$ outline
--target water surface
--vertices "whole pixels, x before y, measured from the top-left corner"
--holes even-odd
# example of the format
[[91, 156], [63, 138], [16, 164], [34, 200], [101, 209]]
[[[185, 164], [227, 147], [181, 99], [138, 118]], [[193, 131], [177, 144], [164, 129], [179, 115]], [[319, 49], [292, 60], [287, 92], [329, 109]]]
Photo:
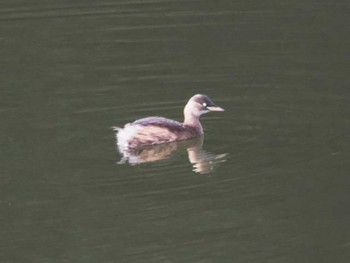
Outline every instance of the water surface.
[[[260, 2], [165, 1], [102, 1], [95, 3], [56, 1], [6, 1], [1, 4], [0, 21], [0, 69], [1, 161], [0, 185], [1, 219], [0, 262], [350, 262], [349, 195], [349, 114], [348, 5], [344, 2], [324, 4], [318, 1]], [[205, 114], [202, 119], [205, 135], [201, 149], [206, 153], [225, 156], [205, 173], [198, 172], [189, 157], [188, 145], [177, 148], [164, 158], [136, 165], [119, 163], [121, 156], [117, 150], [113, 131], [109, 128], [147, 116], [158, 115], [181, 121], [183, 108], [188, 99], [195, 93], [206, 93], [226, 112]]]

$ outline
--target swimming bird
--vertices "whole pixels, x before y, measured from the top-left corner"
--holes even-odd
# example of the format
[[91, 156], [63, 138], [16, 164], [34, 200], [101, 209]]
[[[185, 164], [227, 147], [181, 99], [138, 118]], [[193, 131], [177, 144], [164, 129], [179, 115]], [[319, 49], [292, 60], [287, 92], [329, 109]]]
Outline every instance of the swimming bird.
[[184, 109], [184, 121], [183, 123], [162, 117], [146, 117], [127, 124], [123, 128], [117, 127], [112, 127], [116, 131], [117, 143], [121, 149], [134, 149], [149, 145], [154, 145], [176, 141], [186, 140], [204, 135], [202, 126], [199, 120], [200, 116], [211, 111], [224, 111], [224, 109], [218, 106], [206, 95], [200, 94], [196, 94], [189, 100]]

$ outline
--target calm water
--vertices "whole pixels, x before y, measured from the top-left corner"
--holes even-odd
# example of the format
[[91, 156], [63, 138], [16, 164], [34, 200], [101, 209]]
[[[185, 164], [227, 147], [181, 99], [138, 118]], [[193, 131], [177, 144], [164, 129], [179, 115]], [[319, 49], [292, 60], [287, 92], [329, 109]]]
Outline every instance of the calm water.
[[[318, 1], [235, 1], [108, 1], [1, 1], [0, 17], [0, 114], [1, 118], [0, 135], [0, 187], [0, 262], [350, 262], [350, 149], [349, 5], [344, 1], [325, 3]], [[210, 113], [201, 118], [206, 133], [204, 141], [170, 145], [147, 153], [147, 158], [136, 156], [125, 163], [117, 149], [111, 126], [117, 126], [141, 117], [158, 115], [182, 121], [182, 110], [189, 97], [196, 93], [205, 93], [226, 110], [222, 113]]]

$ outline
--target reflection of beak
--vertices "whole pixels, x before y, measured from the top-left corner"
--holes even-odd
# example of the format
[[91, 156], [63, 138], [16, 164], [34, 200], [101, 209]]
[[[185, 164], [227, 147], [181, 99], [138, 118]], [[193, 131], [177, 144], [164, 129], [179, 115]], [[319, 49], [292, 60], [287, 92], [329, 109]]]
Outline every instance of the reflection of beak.
[[224, 111], [224, 109], [218, 106], [210, 106], [206, 108], [209, 110], [212, 111]]

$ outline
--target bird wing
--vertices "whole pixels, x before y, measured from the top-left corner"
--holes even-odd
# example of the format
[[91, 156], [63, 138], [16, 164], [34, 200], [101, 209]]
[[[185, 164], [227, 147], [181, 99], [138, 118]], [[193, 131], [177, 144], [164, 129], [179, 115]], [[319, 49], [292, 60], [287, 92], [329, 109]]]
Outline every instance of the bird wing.
[[182, 131], [184, 128], [182, 124], [182, 123], [176, 121], [161, 117], [148, 117], [141, 119], [137, 120], [131, 124], [138, 124], [144, 126], [153, 126], [164, 127], [174, 131]]

